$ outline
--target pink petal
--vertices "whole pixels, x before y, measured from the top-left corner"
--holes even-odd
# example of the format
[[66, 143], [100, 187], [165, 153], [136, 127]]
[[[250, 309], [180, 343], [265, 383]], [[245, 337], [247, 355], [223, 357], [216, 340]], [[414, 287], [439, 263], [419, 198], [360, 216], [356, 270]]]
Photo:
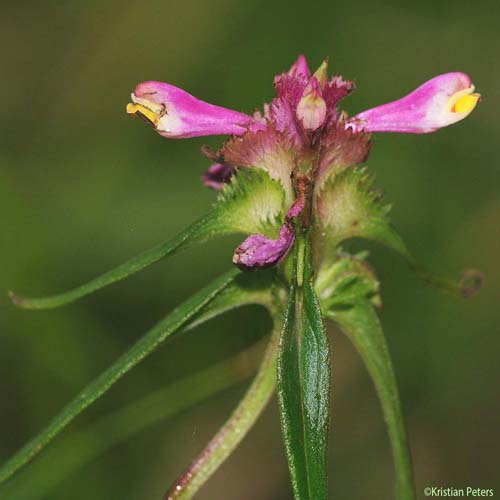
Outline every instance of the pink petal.
[[307, 61], [306, 57], [302, 54], [298, 56], [298, 57], [295, 63], [291, 67], [288, 73], [293, 76], [297, 75], [301, 75], [310, 78], [311, 74]]
[[246, 270], [252, 270], [269, 268], [277, 264], [285, 258], [295, 239], [295, 234], [292, 226], [289, 222], [282, 225], [278, 239], [274, 240], [261, 234], [255, 234], [251, 235], [242, 242], [236, 250], [233, 257], [233, 263], [240, 268]]

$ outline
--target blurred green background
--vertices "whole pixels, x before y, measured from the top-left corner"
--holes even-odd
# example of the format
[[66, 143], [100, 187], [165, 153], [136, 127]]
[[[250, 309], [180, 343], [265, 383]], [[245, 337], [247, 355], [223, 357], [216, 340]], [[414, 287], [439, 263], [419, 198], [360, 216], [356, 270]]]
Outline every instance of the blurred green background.
[[[63, 290], [82, 282], [169, 237], [204, 213], [215, 196], [198, 181], [208, 162], [198, 153], [202, 143], [218, 146], [219, 138], [167, 141], [123, 112], [131, 91], [141, 80], [156, 79], [171, 82], [210, 102], [249, 112], [273, 96], [272, 77], [289, 66], [299, 53], [305, 53], [313, 66], [329, 56], [332, 70], [356, 81], [359, 90], [343, 103], [350, 113], [399, 97], [435, 74], [458, 69], [470, 73], [485, 99], [468, 120], [429, 136], [377, 135], [369, 162], [389, 200], [394, 201], [393, 220], [410, 247], [427, 267], [453, 277], [466, 267], [480, 268], [486, 276], [483, 291], [470, 302], [451, 298], [422, 285], [396, 256], [374, 246], [370, 258], [382, 279], [384, 308], [381, 314], [395, 365], [413, 450], [419, 497], [425, 486], [472, 486], [500, 490], [498, 468], [500, 457], [500, 292], [500, 212], [498, 151], [500, 95], [499, 36], [500, 4], [495, 0], [474, 3], [466, 0], [317, 2], [241, 0], [141, 1], [35, 1], [1, 2], [0, 43], [2, 54], [0, 180], [0, 288], [33, 295]], [[230, 259], [237, 239], [227, 238], [193, 249], [65, 308], [42, 313], [14, 309], [2, 291], [0, 307], [0, 461], [4, 461], [30, 437], [36, 434], [62, 406], [167, 312], [203, 284], [231, 266]], [[270, 322], [261, 310], [248, 307], [169, 342], [128, 375], [59, 437], [52, 452], [0, 492], [0, 499], [60, 499], [133, 500], [158, 498], [203, 446], [243, 394], [245, 382], [174, 417], [156, 423], [66, 477], [62, 467], [80, 448], [57, 453], [57, 445], [101, 416], [178, 379], [242, 351], [264, 335]], [[330, 466], [331, 498], [352, 500], [392, 498], [393, 474], [388, 441], [375, 392], [356, 353], [339, 331], [332, 328], [334, 403]], [[197, 495], [205, 499], [288, 499], [292, 497], [280, 437], [277, 411], [274, 402], [237, 452]], [[95, 433], [87, 446], [104, 438]]]

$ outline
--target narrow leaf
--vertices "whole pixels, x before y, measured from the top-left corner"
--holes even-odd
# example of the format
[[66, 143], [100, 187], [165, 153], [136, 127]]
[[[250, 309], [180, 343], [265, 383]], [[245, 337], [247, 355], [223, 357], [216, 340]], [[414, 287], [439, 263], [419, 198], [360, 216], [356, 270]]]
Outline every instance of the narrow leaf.
[[147, 333], [128, 351], [91, 383], [53, 419], [46, 429], [33, 439], [0, 468], [0, 484], [13, 475], [16, 471], [27, 463], [36, 455], [79, 414], [101, 396], [116, 382], [131, 369], [153, 351], [164, 341], [175, 332], [182, 328], [231, 283], [239, 272], [235, 270], [231, 270], [194, 295], [173, 311]]
[[410, 451], [404, 424], [403, 416], [394, 373], [386, 341], [377, 316], [370, 302], [365, 298], [361, 298], [351, 307], [328, 312], [327, 315], [338, 323], [357, 348], [371, 376], [378, 393], [388, 430], [394, 458], [397, 480], [397, 492], [396, 499], [401, 500], [415, 500], [416, 498], [414, 486]]
[[288, 307], [280, 342], [278, 362], [278, 390], [281, 422], [286, 452], [296, 500], [326, 500], [328, 496], [327, 471], [327, 454], [329, 419], [330, 383], [330, 349], [318, 301], [313, 287], [309, 248], [304, 252], [297, 250], [296, 260], [304, 256], [304, 267], [295, 264], [295, 271], [303, 269], [305, 275], [296, 279], [290, 290]]
[[58, 307], [67, 304], [127, 277], [189, 246], [214, 236], [235, 233], [272, 232], [274, 227], [280, 227], [276, 222], [282, 211], [284, 199], [284, 191], [279, 183], [271, 179], [267, 173], [261, 170], [254, 169], [240, 172], [222, 192], [211, 212], [190, 226], [174, 238], [142, 253], [85, 284], [60, 294], [37, 298], [26, 298], [9, 291], [10, 297], [14, 304], [27, 309], [46, 309]]
[[212, 217], [208, 216], [198, 221], [172, 239], [144, 252], [96, 278], [82, 285], [63, 293], [39, 298], [33, 298], [21, 297], [13, 292], [9, 292], [10, 297], [14, 304], [27, 309], [46, 309], [55, 308], [72, 302], [113, 283], [121, 280], [174, 253], [180, 249], [207, 237], [210, 232], [212, 223]]
[[171, 487], [165, 496], [165, 500], [189, 500], [212, 475], [230, 455], [246, 435], [264, 409], [275, 389], [276, 377], [276, 367], [277, 347], [280, 329], [276, 329], [271, 335], [270, 341], [257, 375], [243, 398], [230, 417], [190, 466]]

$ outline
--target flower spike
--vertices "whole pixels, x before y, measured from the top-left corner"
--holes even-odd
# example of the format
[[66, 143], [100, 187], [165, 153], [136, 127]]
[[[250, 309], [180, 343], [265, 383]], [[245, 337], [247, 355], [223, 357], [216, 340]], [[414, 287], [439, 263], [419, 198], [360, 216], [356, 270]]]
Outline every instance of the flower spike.
[[480, 99], [480, 95], [474, 92], [474, 87], [469, 76], [458, 71], [437, 76], [425, 83], [403, 98], [368, 110], [358, 114], [349, 122], [348, 127], [369, 132], [429, 133], [462, 120], [470, 114]]
[[263, 125], [258, 124], [253, 118], [245, 114], [202, 101], [181, 89], [169, 84], [155, 81], [147, 81], [138, 84], [131, 96], [133, 102], [128, 104], [126, 109], [129, 114], [140, 117], [153, 127], [160, 135], [170, 138], [186, 138], [211, 135], [241, 135], [249, 129], [262, 129]]

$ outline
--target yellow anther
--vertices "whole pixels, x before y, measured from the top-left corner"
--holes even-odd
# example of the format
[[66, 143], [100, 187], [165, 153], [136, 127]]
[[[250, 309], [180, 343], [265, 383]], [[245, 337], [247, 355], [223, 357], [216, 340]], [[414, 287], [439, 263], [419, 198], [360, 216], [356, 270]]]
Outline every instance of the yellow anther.
[[127, 114], [138, 115], [145, 119], [155, 126], [157, 126], [159, 118], [158, 118], [157, 114], [145, 106], [141, 104], [133, 103], [128, 103], [126, 109]]
[[480, 98], [480, 94], [476, 93], [472, 93], [470, 94], [464, 95], [457, 100], [452, 107], [452, 111], [458, 113], [470, 113], [475, 107]]

